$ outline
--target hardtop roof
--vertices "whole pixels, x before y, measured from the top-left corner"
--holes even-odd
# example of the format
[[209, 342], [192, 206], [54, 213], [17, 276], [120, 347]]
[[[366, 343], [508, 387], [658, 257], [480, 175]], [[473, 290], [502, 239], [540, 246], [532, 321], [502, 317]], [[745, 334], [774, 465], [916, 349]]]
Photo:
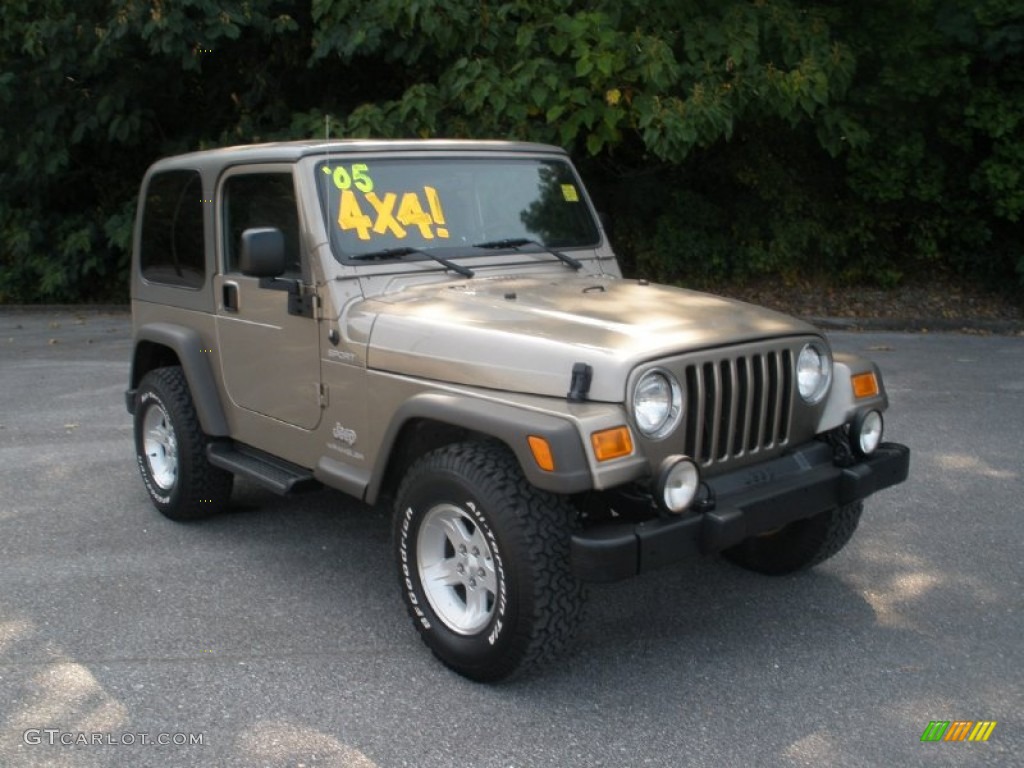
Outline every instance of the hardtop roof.
[[555, 146], [536, 143], [511, 141], [449, 139], [401, 140], [366, 139], [344, 139], [340, 140], [304, 140], [242, 145], [191, 152], [162, 159], [153, 164], [152, 170], [164, 170], [185, 168], [199, 170], [211, 170], [237, 164], [252, 163], [295, 162], [304, 157], [322, 155], [373, 152], [401, 153], [414, 152], [492, 152], [565, 154], [564, 150]]

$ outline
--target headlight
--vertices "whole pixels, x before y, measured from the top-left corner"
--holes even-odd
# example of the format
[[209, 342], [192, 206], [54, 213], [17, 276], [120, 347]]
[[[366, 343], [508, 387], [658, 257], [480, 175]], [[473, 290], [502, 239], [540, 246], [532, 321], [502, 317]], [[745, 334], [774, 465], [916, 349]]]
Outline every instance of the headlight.
[[677, 381], [668, 371], [652, 370], [643, 375], [635, 386], [632, 399], [633, 413], [638, 430], [647, 438], [658, 439], [667, 435], [675, 429], [682, 415], [682, 391]]
[[805, 402], [812, 405], [821, 401], [828, 389], [831, 380], [832, 370], [831, 361], [826, 351], [818, 343], [810, 343], [805, 345], [798, 356], [796, 372], [798, 391]]

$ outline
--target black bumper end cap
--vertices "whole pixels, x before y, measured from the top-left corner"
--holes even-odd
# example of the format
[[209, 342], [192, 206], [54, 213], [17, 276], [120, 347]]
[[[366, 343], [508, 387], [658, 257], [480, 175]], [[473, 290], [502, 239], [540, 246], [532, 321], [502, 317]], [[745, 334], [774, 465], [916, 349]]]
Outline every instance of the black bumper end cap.
[[570, 560], [574, 574], [581, 580], [591, 582], [613, 582], [632, 577], [639, 572], [639, 548], [635, 524], [622, 524], [594, 529], [574, 534], [570, 543]]

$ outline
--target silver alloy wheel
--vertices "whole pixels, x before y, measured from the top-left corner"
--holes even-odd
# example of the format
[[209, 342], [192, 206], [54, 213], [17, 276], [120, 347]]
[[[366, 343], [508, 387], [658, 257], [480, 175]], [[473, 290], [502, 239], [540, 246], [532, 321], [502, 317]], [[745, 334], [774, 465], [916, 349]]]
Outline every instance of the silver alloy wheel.
[[161, 405], [153, 404], [146, 411], [142, 425], [143, 447], [148, 467], [153, 480], [161, 489], [166, 491], [173, 488], [177, 479], [178, 466], [177, 443], [176, 436], [167, 413]]
[[428, 511], [419, 530], [416, 544], [418, 573], [424, 592], [433, 611], [450, 630], [461, 635], [470, 635], [482, 631], [494, 615], [499, 587], [491, 549], [481, 529], [466, 511], [452, 504], [439, 504]]

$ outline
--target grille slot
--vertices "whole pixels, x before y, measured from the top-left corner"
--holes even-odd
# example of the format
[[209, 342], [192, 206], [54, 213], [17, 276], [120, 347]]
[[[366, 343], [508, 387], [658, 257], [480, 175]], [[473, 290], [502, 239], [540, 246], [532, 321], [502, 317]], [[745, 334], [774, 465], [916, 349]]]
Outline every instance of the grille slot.
[[685, 368], [686, 400], [685, 422], [683, 431], [686, 453], [704, 466], [727, 461], [783, 445], [789, 440], [793, 390], [791, 349], [779, 349], [747, 355], [689, 363]]

